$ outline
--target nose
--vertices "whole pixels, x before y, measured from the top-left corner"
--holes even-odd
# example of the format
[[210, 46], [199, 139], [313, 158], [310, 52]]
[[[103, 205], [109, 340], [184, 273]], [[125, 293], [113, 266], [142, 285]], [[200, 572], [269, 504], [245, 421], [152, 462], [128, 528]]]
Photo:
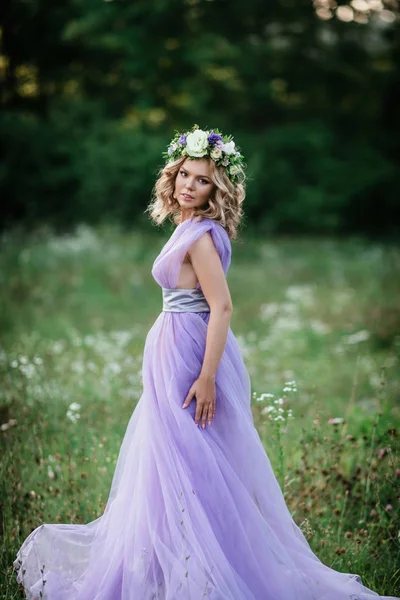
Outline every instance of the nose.
[[189, 176], [186, 178], [185, 185], [186, 183], [185, 187], [189, 190], [189, 189], [193, 189], [193, 178], [190, 178]]

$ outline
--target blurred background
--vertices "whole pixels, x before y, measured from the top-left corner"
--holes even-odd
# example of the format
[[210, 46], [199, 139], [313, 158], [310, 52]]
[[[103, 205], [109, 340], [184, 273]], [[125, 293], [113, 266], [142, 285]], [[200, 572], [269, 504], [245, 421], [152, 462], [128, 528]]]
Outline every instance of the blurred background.
[[400, 210], [398, 176], [400, 128], [400, 42], [397, 0], [229, 0], [6, 0], [2, 4], [2, 26], [0, 68], [3, 81], [1, 95], [2, 111], [0, 120], [3, 142], [3, 156], [0, 173], [1, 221], [3, 228], [15, 223], [30, 225], [46, 221], [64, 229], [81, 220], [92, 223], [111, 219], [125, 223], [147, 222], [143, 215], [158, 168], [162, 165], [161, 153], [175, 132], [196, 123], [203, 128], [217, 127], [232, 135], [247, 159], [249, 180], [246, 207], [247, 222], [263, 232], [360, 233], [382, 236], [399, 234]]
[[150, 274], [153, 262], [172, 231], [171, 224], [155, 229], [145, 212], [167, 145], [175, 133], [196, 124], [232, 135], [247, 161], [248, 181], [244, 225], [232, 247], [232, 260], [227, 277], [234, 307], [231, 324], [251, 377], [253, 419], [293, 515], [320, 559], [337, 570], [359, 574], [366, 585], [381, 594], [400, 596], [399, 428], [400, 424], [400, 204], [398, 168], [400, 149], [400, 24], [397, 0], [3, 0], [1, 7], [1, 133], [0, 198], [0, 534], [4, 543], [0, 558], [0, 597], [8, 599], [24, 598], [11, 569], [16, 551], [30, 532], [41, 523], [88, 523], [103, 513], [125, 428], [142, 393], [142, 360], [146, 336], [162, 308], [161, 290]]

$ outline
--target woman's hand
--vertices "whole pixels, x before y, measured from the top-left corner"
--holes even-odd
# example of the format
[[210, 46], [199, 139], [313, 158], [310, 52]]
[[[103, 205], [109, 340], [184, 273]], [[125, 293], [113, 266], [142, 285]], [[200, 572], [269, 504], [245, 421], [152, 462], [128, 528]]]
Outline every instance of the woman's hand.
[[196, 426], [201, 419], [202, 423], [201, 425], [204, 430], [207, 421], [209, 426], [215, 413], [216, 397], [215, 376], [204, 376], [200, 375], [192, 385], [188, 393], [182, 406], [182, 408], [187, 408], [195, 395], [196, 397], [196, 405], [195, 420]]

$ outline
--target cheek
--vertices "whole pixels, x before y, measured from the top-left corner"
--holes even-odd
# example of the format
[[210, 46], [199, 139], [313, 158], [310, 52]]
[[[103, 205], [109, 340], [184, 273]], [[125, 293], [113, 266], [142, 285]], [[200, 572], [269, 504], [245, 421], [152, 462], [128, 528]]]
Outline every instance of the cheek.
[[208, 199], [211, 196], [212, 188], [211, 186], [205, 186], [203, 189], [203, 191], [202, 196]]

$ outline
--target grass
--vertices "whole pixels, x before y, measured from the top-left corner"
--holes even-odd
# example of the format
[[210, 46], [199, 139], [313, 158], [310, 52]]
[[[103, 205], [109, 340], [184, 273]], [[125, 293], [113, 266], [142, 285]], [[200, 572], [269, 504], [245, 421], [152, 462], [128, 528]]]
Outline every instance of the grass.
[[[246, 239], [233, 243], [232, 263], [227, 276], [234, 305], [231, 326], [240, 344], [252, 381], [252, 405], [255, 424], [283, 489], [290, 510], [320, 559], [337, 570], [359, 574], [366, 585], [383, 595], [400, 595], [399, 498], [400, 466], [398, 462], [400, 310], [400, 248], [358, 239]], [[168, 236], [164, 233], [123, 232], [115, 227], [88, 228], [82, 225], [68, 236], [58, 236], [45, 228], [26, 237], [16, 232], [3, 233], [1, 258], [0, 367], [3, 384], [0, 392], [1, 510], [0, 525], [3, 543], [0, 567], [0, 595], [6, 599], [22, 598], [11, 567], [16, 551], [30, 531], [43, 522], [87, 523], [103, 513], [120, 445], [130, 416], [141, 394], [141, 365], [145, 336], [161, 309], [161, 291], [150, 274], [152, 263]]]

